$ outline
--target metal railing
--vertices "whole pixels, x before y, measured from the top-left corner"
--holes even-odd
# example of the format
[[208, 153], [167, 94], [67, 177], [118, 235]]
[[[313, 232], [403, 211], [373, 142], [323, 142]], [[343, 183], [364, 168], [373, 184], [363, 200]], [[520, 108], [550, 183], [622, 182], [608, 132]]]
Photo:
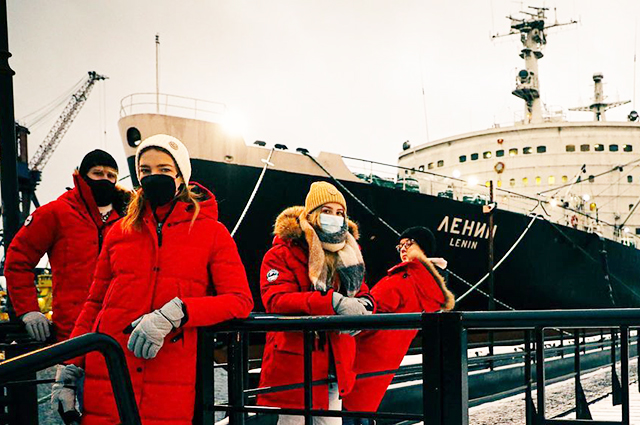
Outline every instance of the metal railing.
[[41, 349], [18, 356], [0, 363], [0, 386], [9, 384], [13, 381], [21, 379], [25, 376], [94, 351], [100, 352], [105, 359], [119, 416], [121, 425], [141, 425], [140, 418], [135, 399], [132, 385], [124, 354], [121, 347], [112, 337], [97, 333], [91, 333], [46, 347]]
[[121, 100], [120, 111], [120, 116], [123, 117], [135, 114], [146, 113], [159, 113], [173, 116], [210, 121], [218, 121], [223, 117], [226, 112], [226, 105], [223, 103], [182, 96], [160, 93], [136, 93], [126, 96]]
[[[467, 425], [469, 421], [469, 366], [467, 332], [478, 330], [516, 330], [524, 332], [524, 370], [522, 381], [526, 401], [526, 423], [530, 425], [587, 423], [584, 418], [588, 413], [588, 406], [580, 384], [581, 358], [587, 350], [580, 340], [579, 329], [614, 329], [611, 340], [611, 364], [616, 382], [615, 366], [618, 355], [621, 363], [621, 384], [613, 387], [622, 410], [622, 422], [599, 421], [587, 422], [603, 425], [629, 423], [629, 328], [640, 326], [640, 309], [609, 309], [602, 310], [513, 311], [505, 312], [458, 312], [435, 314], [379, 314], [363, 317], [336, 316], [282, 317], [271, 315], [254, 315], [246, 320], [229, 322], [218, 326], [201, 330], [199, 341], [197, 407], [196, 424], [212, 423], [216, 411], [228, 412], [231, 424], [242, 424], [256, 418], [255, 414], [293, 414], [304, 415], [306, 425], [311, 425], [313, 416], [374, 418], [388, 422], [419, 421], [430, 424]], [[327, 380], [312, 381], [312, 366], [311, 357], [314, 332], [347, 329], [418, 329], [422, 330], [421, 349], [421, 362], [424, 367], [419, 371], [422, 383], [422, 407], [418, 413], [363, 412], [324, 410], [313, 409], [312, 386], [327, 384]], [[272, 331], [302, 332], [304, 336], [304, 382], [280, 387], [248, 389], [248, 335]], [[545, 347], [545, 330], [569, 329], [573, 333], [574, 375], [576, 382], [576, 420], [547, 419], [545, 409], [545, 359], [548, 348]], [[213, 400], [214, 376], [212, 355], [215, 337], [228, 336], [228, 403], [215, 404]], [[250, 405], [255, 396], [269, 392], [302, 388], [304, 392], [304, 409], [279, 409], [274, 407]], [[533, 388], [537, 388], [537, 408], [533, 401]], [[601, 342], [589, 348], [604, 348]], [[616, 349], [618, 333], [620, 339], [619, 350]], [[565, 346], [559, 352], [563, 354], [568, 350]], [[376, 374], [388, 374], [388, 370]]]

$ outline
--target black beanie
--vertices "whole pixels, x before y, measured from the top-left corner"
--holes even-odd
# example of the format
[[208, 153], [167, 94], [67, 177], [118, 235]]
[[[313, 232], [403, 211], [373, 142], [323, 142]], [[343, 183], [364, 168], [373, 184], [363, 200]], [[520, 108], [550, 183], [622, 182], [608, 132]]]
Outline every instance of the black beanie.
[[415, 227], [411, 227], [404, 230], [400, 236], [400, 239], [413, 239], [423, 251], [427, 257], [431, 257], [435, 254], [436, 248], [436, 242], [435, 237], [431, 231], [427, 227], [417, 226]]
[[118, 167], [116, 162], [114, 158], [108, 153], [100, 149], [96, 149], [88, 153], [83, 159], [79, 168], [79, 172], [80, 176], [85, 177], [90, 169], [95, 166], [107, 166], [113, 168], [118, 172]]

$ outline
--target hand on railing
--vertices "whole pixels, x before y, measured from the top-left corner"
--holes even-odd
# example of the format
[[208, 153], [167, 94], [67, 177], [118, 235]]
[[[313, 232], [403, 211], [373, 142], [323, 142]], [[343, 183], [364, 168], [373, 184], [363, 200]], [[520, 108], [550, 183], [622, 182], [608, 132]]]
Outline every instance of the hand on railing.
[[39, 342], [45, 342], [50, 335], [50, 323], [44, 314], [38, 311], [33, 311], [25, 314], [21, 316], [21, 319], [25, 325], [27, 331], [30, 337], [35, 340]]
[[[81, 418], [81, 412], [76, 407], [76, 399], [78, 394], [82, 394], [81, 388], [83, 383], [83, 379], [84, 373], [83, 369], [73, 365], [68, 365], [64, 366], [60, 365], [57, 370], [55, 380], [56, 382], [52, 385], [51, 404], [53, 409], [58, 411], [63, 421], [67, 425], [71, 425], [80, 424]], [[82, 405], [79, 399], [78, 406]]]

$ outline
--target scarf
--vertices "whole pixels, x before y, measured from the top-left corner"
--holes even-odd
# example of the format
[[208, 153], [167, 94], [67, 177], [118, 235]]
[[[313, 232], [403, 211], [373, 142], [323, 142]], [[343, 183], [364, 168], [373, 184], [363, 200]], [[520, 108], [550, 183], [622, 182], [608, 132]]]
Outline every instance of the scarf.
[[308, 274], [315, 290], [325, 293], [332, 288], [332, 282], [328, 282], [328, 267], [325, 255], [325, 251], [337, 253], [336, 268], [340, 285], [336, 290], [350, 297], [355, 296], [359, 291], [364, 279], [365, 271], [363, 259], [357, 241], [348, 230], [347, 218], [340, 231], [332, 234], [326, 234], [320, 230], [316, 231], [303, 215], [298, 219], [309, 248]]

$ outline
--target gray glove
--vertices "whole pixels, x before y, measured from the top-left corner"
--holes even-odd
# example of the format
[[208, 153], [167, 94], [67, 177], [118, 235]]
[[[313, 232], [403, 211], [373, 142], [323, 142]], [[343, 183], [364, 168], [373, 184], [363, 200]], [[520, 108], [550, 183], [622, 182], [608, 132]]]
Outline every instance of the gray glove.
[[339, 293], [333, 291], [332, 300], [332, 304], [336, 314], [341, 315], [362, 315], [371, 314], [371, 312], [367, 310], [363, 302], [356, 298], [346, 297]]
[[80, 424], [81, 413], [76, 408], [76, 394], [81, 393], [80, 388], [84, 374], [83, 369], [73, 365], [59, 366], [56, 372], [55, 382], [52, 387], [51, 401], [51, 405], [53, 409], [58, 411], [65, 424]]
[[163, 345], [165, 337], [174, 329], [179, 327], [184, 316], [183, 303], [180, 299], [176, 297], [159, 309], [144, 315], [132, 322], [131, 326], [134, 328], [128, 341], [127, 347], [138, 358], [150, 359], [155, 357]]
[[24, 323], [27, 331], [30, 337], [35, 340], [39, 342], [44, 342], [50, 335], [50, 323], [44, 314], [37, 311], [33, 311], [25, 314], [21, 316], [21, 319]]

